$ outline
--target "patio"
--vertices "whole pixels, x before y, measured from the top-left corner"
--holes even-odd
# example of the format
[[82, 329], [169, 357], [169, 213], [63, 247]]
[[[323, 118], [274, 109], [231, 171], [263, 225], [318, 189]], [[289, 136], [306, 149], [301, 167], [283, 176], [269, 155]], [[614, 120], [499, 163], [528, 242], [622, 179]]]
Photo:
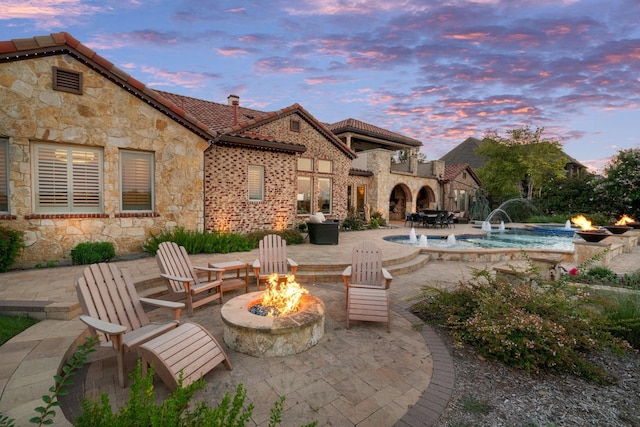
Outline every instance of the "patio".
[[[342, 233], [338, 246], [292, 245], [289, 250], [291, 258], [300, 263], [300, 282], [327, 305], [325, 335], [319, 344], [305, 352], [287, 357], [255, 358], [224, 348], [234, 366], [233, 372], [218, 366], [206, 376], [207, 388], [197, 395], [213, 404], [242, 381], [246, 388], [248, 400], [255, 404], [253, 420], [256, 426], [266, 424], [272, 404], [281, 395], [286, 396], [282, 425], [298, 425], [316, 420], [322, 425], [432, 425], [446, 406], [454, 383], [454, 373], [451, 359], [439, 337], [427, 326], [421, 331], [413, 330], [412, 325], [418, 320], [406, 310], [413, 303], [407, 299], [416, 295], [425, 283], [446, 287], [455, 286], [461, 279], [468, 278], [473, 268], [488, 267], [485, 262], [425, 261], [414, 254], [415, 248], [406, 247], [382, 240], [383, 236], [408, 233], [401, 223], [398, 229], [383, 229]], [[0, 379], [3, 391], [0, 400], [0, 411], [16, 419], [18, 425], [23, 425], [33, 414], [33, 408], [41, 404], [40, 396], [46, 392], [69, 347], [73, 345], [84, 328], [77, 319], [67, 320], [45, 320], [3, 346], [0, 353], [4, 363]], [[387, 333], [384, 324], [355, 322], [349, 330], [345, 330], [344, 289], [340, 280], [321, 280], [339, 273], [341, 265], [350, 261], [352, 244], [363, 239], [375, 240], [382, 248], [385, 261], [395, 278], [391, 286], [392, 313], [391, 333]], [[84, 267], [72, 266], [54, 269], [43, 269], [4, 273], [0, 298], [6, 303], [37, 307], [47, 305], [53, 309], [77, 303], [72, 283]], [[114, 404], [122, 401], [128, 391], [117, 386], [115, 358], [93, 361], [74, 379], [78, 387], [86, 388], [86, 397], [96, 397], [103, 392], [109, 393]], [[183, 312], [182, 320], [202, 323], [222, 342], [222, 322], [219, 315], [220, 305], [214, 302], [195, 311], [192, 319]], [[149, 280], [159, 273], [154, 257], [117, 263], [131, 270], [135, 279]], [[235, 260], [251, 262], [257, 254], [253, 251], [249, 253], [194, 256], [194, 264], [205, 263], [213, 257], [220, 262]], [[75, 391], [62, 406], [65, 414], [70, 419], [77, 408], [77, 398], [83, 393]], [[624, 256], [614, 259], [618, 270], [626, 262], [630, 269], [635, 261]], [[167, 394], [166, 386], [156, 379], [157, 392], [160, 397]], [[68, 425], [59, 413], [55, 425]], [[244, 292], [236, 288], [226, 299]], [[427, 230], [431, 233], [451, 233], [446, 230]], [[250, 291], [254, 290], [256, 282], [250, 282]], [[314, 273], [302, 274], [313, 267]], [[339, 259], [340, 267], [331, 263]]]

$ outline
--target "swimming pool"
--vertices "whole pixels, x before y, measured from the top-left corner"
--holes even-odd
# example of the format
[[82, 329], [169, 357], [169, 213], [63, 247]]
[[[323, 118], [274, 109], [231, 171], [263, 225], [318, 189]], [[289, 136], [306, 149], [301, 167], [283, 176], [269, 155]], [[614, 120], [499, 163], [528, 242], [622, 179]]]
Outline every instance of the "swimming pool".
[[572, 230], [556, 230], [559, 232], [553, 232], [545, 230], [512, 229], [503, 231], [490, 232], [483, 235], [458, 235], [452, 234], [448, 236], [416, 236], [414, 241], [410, 236], [386, 236], [384, 240], [405, 245], [420, 247], [455, 250], [460, 249], [540, 249], [554, 251], [574, 251], [574, 235]]

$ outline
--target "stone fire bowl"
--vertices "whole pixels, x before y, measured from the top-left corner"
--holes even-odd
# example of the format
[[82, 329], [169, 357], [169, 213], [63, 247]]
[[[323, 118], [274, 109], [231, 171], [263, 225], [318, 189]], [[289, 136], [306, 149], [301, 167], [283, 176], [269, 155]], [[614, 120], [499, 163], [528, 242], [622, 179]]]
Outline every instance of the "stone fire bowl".
[[221, 309], [221, 316], [224, 323], [224, 341], [233, 350], [256, 357], [285, 356], [300, 353], [317, 344], [324, 334], [325, 306], [321, 299], [309, 294], [301, 296], [299, 311], [290, 315], [276, 318], [256, 315], [248, 311], [250, 307], [260, 302], [263, 292], [253, 292], [235, 297], [225, 303]]
[[612, 235], [608, 231], [603, 229], [603, 230], [580, 231], [577, 231], [576, 234], [583, 238], [585, 241], [593, 243], [599, 242], [607, 237]]
[[614, 234], [622, 234], [632, 229], [632, 227], [627, 226], [623, 226], [614, 225], [610, 226], [605, 226], [606, 229], [610, 232]]

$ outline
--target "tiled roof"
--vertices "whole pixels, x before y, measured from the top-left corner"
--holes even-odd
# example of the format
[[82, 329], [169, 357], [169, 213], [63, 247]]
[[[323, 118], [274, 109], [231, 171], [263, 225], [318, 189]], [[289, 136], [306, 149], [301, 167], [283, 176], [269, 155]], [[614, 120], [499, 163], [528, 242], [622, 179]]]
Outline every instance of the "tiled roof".
[[153, 90], [86, 46], [81, 43], [66, 31], [43, 36], [5, 41], [0, 41], [0, 63], [28, 59], [38, 56], [68, 54], [158, 110], [210, 142], [228, 145], [240, 145], [269, 150], [289, 152], [302, 152], [306, 150], [302, 145], [276, 141], [274, 138], [247, 132], [253, 127], [288, 114], [299, 113], [310, 123], [351, 158], [355, 158], [356, 154], [337, 138], [330, 130], [297, 104], [274, 112], [262, 112], [238, 106], [238, 124], [234, 126], [234, 113], [233, 106], [206, 101], [162, 91]]
[[[207, 125], [212, 130], [217, 131], [234, 125], [234, 107], [230, 105], [195, 98], [158, 90], [157, 92], [173, 103], [179, 106]], [[267, 114], [260, 111], [238, 106], [238, 122], [244, 122]]]
[[328, 125], [328, 128], [337, 135], [346, 132], [352, 132], [397, 142], [412, 146], [422, 146], [422, 142], [418, 140], [375, 126], [352, 118], [350, 118]]
[[481, 181], [477, 175], [473, 170], [469, 164], [465, 163], [460, 163], [458, 164], [445, 164], [445, 170], [444, 179], [449, 181], [453, 180], [465, 171], [469, 173], [476, 182], [480, 185]]
[[15, 39], [7, 41], [0, 41], [0, 62], [6, 62], [32, 58], [36, 55], [47, 55], [68, 54], [120, 85], [126, 90], [167, 114], [204, 138], [209, 140], [213, 135], [209, 134], [207, 125], [199, 121], [194, 117], [189, 115], [181, 108], [134, 78], [94, 51], [81, 43], [67, 32], [61, 32], [48, 35], [22, 39]]

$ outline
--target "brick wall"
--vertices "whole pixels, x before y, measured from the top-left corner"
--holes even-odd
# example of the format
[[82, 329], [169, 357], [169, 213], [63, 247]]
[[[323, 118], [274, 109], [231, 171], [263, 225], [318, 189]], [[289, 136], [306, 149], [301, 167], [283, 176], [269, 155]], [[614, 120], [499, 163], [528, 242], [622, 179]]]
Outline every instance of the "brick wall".
[[[205, 155], [206, 170], [205, 211], [207, 212], [206, 230], [242, 233], [259, 230], [277, 230], [291, 228], [306, 218], [296, 214], [297, 176], [326, 177], [332, 178], [332, 213], [326, 217], [344, 219], [347, 213], [347, 181], [351, 160], [300, 114], [295, 114], [282, 117], [270, 122], [251, 129], [251, 132], [270, 137], [278, 141], [304, 145], [308, 150], [301, 154], [290, 154], [242, 148], [214, 146]], [[249, 165], [261, 165], [265, 167], [265, 196], [263, 202], [248, 201], [247, 169]], [[297, 172], [297, 160], [300, 156], [313, 159], [314, 172]], [[330, 175], [317, 172], [317, 159], [329, 160], [333, 161], [333, 171]], [[290, 122], [292, 118], [300, 121], [300, 132], [290, 131]], [[316, 202], [315, 188], [312, 200], [312, 210], [317, 209]]]

